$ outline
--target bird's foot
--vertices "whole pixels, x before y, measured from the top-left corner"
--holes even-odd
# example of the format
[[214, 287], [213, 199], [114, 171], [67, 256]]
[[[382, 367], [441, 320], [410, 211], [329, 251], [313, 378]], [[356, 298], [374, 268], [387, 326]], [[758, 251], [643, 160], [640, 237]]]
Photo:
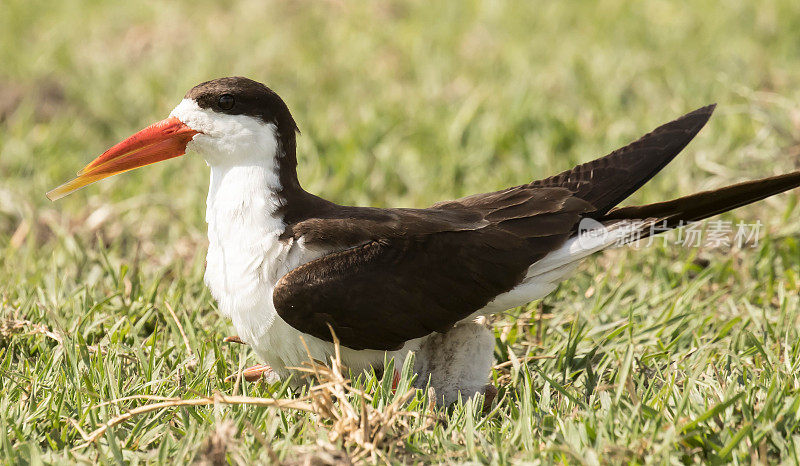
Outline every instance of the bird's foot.
[[224, 337], [223, 342], [228, 343], [236, 343], [244, 345], [246, 345], [246, 343], [240, 339], [241, 338], [237, 335], [233, 335], [233, 336]]
[[[257, 364], [245, 369], [241, 373], [241, 377], [248, 382], [255, 382], [263, 378], [269, 383], [276, 381], [279, 379], [277, 375], [269, 365], [261, 364]], [[228, 343], [236, 343], [246, 345], [246, 343], [237, 335], [224, 337], [223, 342]], [[226, 377], [225, 381], [228, 382], [235, 381], [239, 377], [239, 373]]]
[[[263, 377], [268, 383], [278, 378], [270, 366], [263, 364], [257, 364], [245, 369], [241, 373], [241, 377], [248, 382], [256, 382]], [[225, 379], [226, 382], [235, 381], [240, 374], [232, 374]]]

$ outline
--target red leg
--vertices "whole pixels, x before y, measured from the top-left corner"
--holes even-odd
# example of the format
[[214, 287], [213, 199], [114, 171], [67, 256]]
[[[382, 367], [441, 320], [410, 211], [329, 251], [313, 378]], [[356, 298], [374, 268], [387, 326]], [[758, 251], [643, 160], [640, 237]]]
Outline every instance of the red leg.
[[[270, 366], [263, 364], [257, 364], [243, 370], [241, 374], [243, 379], [249, 382], [255, 382], [259, 380], [263, 377], [269, 377], [273, 372]], [[235, 381], [238, 374], [234, 374], [227, 377], [224, 381]]]

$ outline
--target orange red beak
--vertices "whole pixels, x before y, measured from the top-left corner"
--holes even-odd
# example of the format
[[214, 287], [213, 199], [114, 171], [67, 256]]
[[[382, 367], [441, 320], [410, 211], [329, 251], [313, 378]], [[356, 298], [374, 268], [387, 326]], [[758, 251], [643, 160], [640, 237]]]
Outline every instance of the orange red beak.
[[87, 185], [116, 174], [154, 163], [183, 155], [187, 145], [198, 132], [192, 129], [175, 117], [170, 117], [145, 128], [109, 149], [77, 173], [77, 177], [46, 193], [47, 197], [52, 201], [59, 199]]

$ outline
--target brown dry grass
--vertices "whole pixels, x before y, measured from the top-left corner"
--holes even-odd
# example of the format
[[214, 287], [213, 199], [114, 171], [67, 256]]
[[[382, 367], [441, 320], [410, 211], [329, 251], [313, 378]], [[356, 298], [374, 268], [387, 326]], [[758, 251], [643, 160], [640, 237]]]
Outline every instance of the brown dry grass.
[[[309, 356], [309, 362], [295, 369], [305, 375], [303, 377], [316, 379], [318, 383], [310, 386], [309, 395], [311, 406], [321, 419], [330, 424], [328, 438], [332, 444], [341, 444], [350, 455], [350, 460], [356, 462], [368, 459], [373, 462], [379, 461], [388, 462], [394, 453], [402, 452], [404, 440], [417, 431], [432, 428], [436, 419], [433, 415], [403, 409], [408, 401], [415, 395], [416, 389], [408, 388], [402, 393], [396, 393], [391, 402], [385, 406], [376, 408], [373, 404], [373, 395], [351, 386], [351, 380], [343, 375], [348, 372], [341, 361], [339, 339], [333, 334], [335, 353], [328, 366], [321, 364]], [[409, 421], [423, 417], [422, 426], [414, 429]]]

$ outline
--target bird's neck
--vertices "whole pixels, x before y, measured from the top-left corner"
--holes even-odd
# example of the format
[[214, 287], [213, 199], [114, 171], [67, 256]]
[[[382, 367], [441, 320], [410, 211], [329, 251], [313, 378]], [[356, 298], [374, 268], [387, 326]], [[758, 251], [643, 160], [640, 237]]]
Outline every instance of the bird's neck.
[[263, 163], [227, 166], [215, 165], [211, 167], [210, 183], [207, 201], [206, 220], [209, 225], [209, 235], [211, 242], [225, 238], [214, 238], [219, 235], [240, 235], [246, 232], [250, 234], [261, 235], [283, 231], [283, 222], [281, 209], [285, 202], [279, 167], [272, 159]]
[[[280, 238], [286, 227], [281, 209], [284, 200], [280, 193], [282, 188], [278, 171], [273, 163], [254, 164], [229, 166], [212, 165], [207, 203], [206, 217], [209, 243], [206, 263], [205, 281], [218, 303], [223, 314], [232, 317], [238, 329], [251, 309], [261, 303], [264, 284], [274, 284], [280, 269], [277, 265], [285, 256], [286, 248]], [[271, 299], [258, 308], [262, 311], [270, 309]], [[259, 325], [265, 325], [269, 320], [261, 314], [254, 314], [263, 318]], [[248, 338], [246, 331], [243, 337]]]
[[297, 166], [294, 141], [281, 141], [276, 156], [270, 157], [263, 153], [261, 157], [254, 157], [250, 163], [224, 164], [211, 164], [210, 184], [207, 201], [206, 220], [209, 225], [209, 238], [211, 242], [244, 240], [247, 233], [258, 235], [282, 235], [289, 225], [302, 220], [316, 213], [336, 208], [335, 204], [306, 192], [299, 183], [296, 170]]

